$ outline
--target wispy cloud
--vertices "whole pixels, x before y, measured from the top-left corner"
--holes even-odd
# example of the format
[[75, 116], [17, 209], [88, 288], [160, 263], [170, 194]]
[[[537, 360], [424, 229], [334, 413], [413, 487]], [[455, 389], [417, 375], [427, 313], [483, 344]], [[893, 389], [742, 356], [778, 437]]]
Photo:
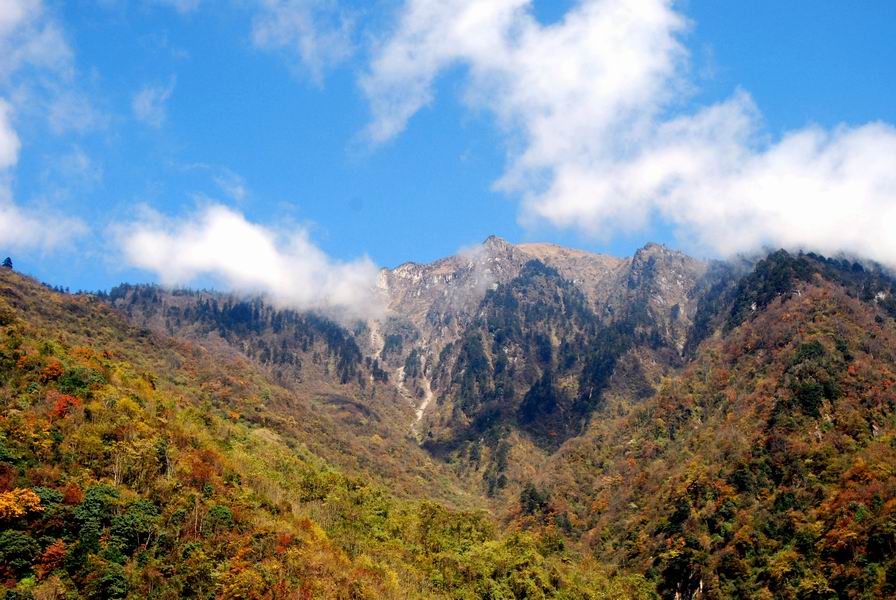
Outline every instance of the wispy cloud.
[[176, 83], [176, 78], [172, 77], [168, 84], [162, 85], [147, 85], [140, 89], [134, 96], [132, 102], [132, 109], [135, 117], [140, 121], [153, 128], [160, 128], [167, 119], [167, 104], [174, 91]]
[[689, 78], [688, 52], [681, 40], [689, 25], [670, 0], [582, 0], [557, 23], [545, 27], [533, 17], [531, 0], [406, 0], [393, 31], [378, 46], [362, 85], [374, 115], [367, 134], [377, 144], [398, 136], [413, 115], [433, 100], [433, 82], [442, 71], [459, 65], [467, 71], [465, 102], [473, 109], [489, 111], [508, 134], [508, 165], [496, 187], [521, 197], [523, 223], [547, 223], [604, 238], [645, 229], [658, 219], [674, 225], [684, 240], [725, 255], [772, 245], [859, 253], [896, 266], [896, 130], [885, 122], [827, 130], [815, 127], [793, 130], [776, 139], [764, 129], [761, 112], [747, 92], [739, 89], [723, 102], [686, 111], [681, 106], [695, 85]]
[[7, 102], [0, 98], [0, 172], [13, 166], [16, 164], [21, 144], [17, 135], [11, 123], [10, 117], [11, 108]]
[[25, 67], [33, 67], [56, 72], [61, 75], [72, 75], [72, 53], [60, 29], [52, 19], [47, 18], [43, 4], [40, 0], [4, 0], [0, 5], [0, 82], [6, 80], [15, 72]]
[[336, 0], [256, 0], [252, 31], [253, 42], [260, 48], [282, 52], [293, 65], [316, 81], [320, 81], [325, 69], [340, 63], [352, 54], [352, 19]]
[[238, 203], [243, 202], [247, 197], [249, 193], [248, 187], [244, 178], [240, 175], [228, 169], [224, 168], [217, 174], [213, 176], [213, 181], [218, 188], [231, 199]]
[[11, 112], [9, 105], [0, 98], [0, 246], [10, 249], [34, 249], [49, 250], [66, 244], [80, 236], [87, 230], [81, 221], [45, 211], [27, 211], [14, 203], [9, 183], [9, 172], [17, 164], [20, 145], [18, 137], [10, 122]]
[[142, 220], [122, 226], [115, 232], [127, 264], [155, 274], [166, 285], [184, 285], [203, 277], [211, 277], [231, 291], [262, 294], [281, 305], [303, 310], [320, 310], [337, 317], [358, 318], [378, 315], [382, 309], [376, 287], [378, 270], [369, 259], [363, 258], [348, 262], [334, 261], [311, 241], [307, 231], [301, 227], [280, 231], [250, 222], [241, 214], [221, 205], [211, 205], [187, 218], [172, 220], [151, 212], [145, 213]]
[[[11, 249], [38, 249], [46, 251], [69, 243], [84, 234], [87, 228], [82, 221], [57, 214], [50, 210], [39, 208], [26, 208], [16, 203], [13, 197], [11, 182], [22, 145], [13, 122], [14, 112], [33, 94], [29, 90], [35, 78], [31, 70], [42, 75], [37, 78], [40, 87], [50, 91], [50, 96], [55, 99], [59, 81], [66, 81], [72, 76], [71, 53], [60, 31], [44, 14], [43, 5], [37, 0], [10, 0], [0, 4], [0, 246]], [[10, 79], [24, 71], [28, 71], [18, 83], [14, 96], [17, 102], [12, 104], [5, 95], [10, 93]]]

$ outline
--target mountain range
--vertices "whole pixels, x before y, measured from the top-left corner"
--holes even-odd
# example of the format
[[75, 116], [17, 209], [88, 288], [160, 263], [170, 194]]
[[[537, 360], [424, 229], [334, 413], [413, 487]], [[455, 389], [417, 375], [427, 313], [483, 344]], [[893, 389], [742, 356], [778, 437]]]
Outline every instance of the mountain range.
[[479, 246], [429, 264], [406, 263], [380, 272], [375, 293], [381, 316], [367, 321], [293, 310], [257, 296], [126, 284], [97, 294], [61, 294], [9, 269], [0, 269], [0, 572], [9, 597], [426, 598], [886, 598], [896, 594], [896, 282], [875, 263], [780, 250], [758, 259], [710, 262], [652, 243], [623, 259], [547, 244], [513, 244], [492, 236]]

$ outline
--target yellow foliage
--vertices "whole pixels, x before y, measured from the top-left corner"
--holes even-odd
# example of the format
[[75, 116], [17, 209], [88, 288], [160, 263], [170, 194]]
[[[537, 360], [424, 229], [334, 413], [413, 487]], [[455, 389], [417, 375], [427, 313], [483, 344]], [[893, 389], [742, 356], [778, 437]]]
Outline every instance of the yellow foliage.
[[0, 521], [6, 521], [22, 517], [31, 512], [39, 512], [43, 510], [40, 504], [40, 497], [30, 489], [24, 488], [17, 488], [9, 492], [0, 492]]

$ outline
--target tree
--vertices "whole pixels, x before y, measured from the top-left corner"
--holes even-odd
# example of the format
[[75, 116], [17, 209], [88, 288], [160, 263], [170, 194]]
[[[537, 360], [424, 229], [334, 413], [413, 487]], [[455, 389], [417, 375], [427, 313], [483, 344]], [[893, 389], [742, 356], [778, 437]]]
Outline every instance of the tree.
[[30, 489], [26, 488], [17, 488], [8, 492], [0, 492], [0, 521], [10, 521], [24, 516], [29, 513], [42, 511], [43, 509], [40, 504], [40, 497]]
[[2, 263], [2, 267], [9, 269], [13, 269], [13, 263], [10, 257], [6, 257]]

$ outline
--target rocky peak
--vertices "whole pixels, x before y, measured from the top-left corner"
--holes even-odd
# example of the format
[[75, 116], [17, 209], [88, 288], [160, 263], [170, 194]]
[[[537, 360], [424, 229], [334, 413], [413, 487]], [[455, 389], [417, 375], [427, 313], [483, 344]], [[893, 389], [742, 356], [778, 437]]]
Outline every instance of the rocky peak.
[[693, 274], [702, 274], [706, 267], [703, 262], [659, 244], [649, 243], [635, 253], [631, 260], [627, 285], [631, 289], [648, 287], [655, 288], [663, 288], [673, 285], [678, 287], [692, 285]]
[[487, 250], [505, 252], [515, 248], [514, 246], [502, 238], [495, 235], [489, 235], [482, 243], [482, 247]]

